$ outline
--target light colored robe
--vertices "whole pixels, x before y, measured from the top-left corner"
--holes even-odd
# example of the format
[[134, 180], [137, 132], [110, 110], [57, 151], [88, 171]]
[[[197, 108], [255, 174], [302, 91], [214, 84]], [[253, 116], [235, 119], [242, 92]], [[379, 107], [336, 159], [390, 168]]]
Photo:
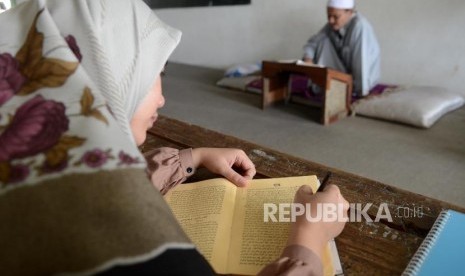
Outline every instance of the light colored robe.
[[355, 13], [351, 20], [344, 27], [335, 32], [328, 23], [317, 34], [310, 38], [304, 48], [305, 53], [303, 57], [312, 59], [314, 63], [353, 75], [353, 91], [356, 96], [364, 96], [368, 94], [370, 89], [376, 85], [380, 77], [380, 48], [373, 29], [370, 23], [359, 13]]

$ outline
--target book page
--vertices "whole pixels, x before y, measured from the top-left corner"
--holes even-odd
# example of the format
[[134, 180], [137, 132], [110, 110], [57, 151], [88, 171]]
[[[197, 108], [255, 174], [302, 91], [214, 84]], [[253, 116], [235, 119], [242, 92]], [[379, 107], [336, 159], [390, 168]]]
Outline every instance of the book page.
[[317, 67], [321, 68], [325, 68], [325, 67], [319, 64], [313, 63], [304, 62], [303, 60], [298, 60], [296, 63], [297, 65], [302, 66]]
[[[253, 180], [250, 186], [246, 189], [237, 189], [235, 216], [232, 230], [231, 247], [229, 255], [228, 272], [234, 274], [255, 275], [266, 265], [276, 260], [280, 255], [286, 244], [290, 229], [290, 222], [264, 222], [264, 203], [271, 203], [277, 204], [282, 203], [292, 203], [296, 192], [300, 186], [306, 184], [311, 186], [315, 192], [320, 184], [316, 176], [305, 176], [303, 177], [296, 177]], [[323, 263], [325, 271], [325, 275], [333, 275], [330, 251], [328, 246], [327, 253], [324, 257]]]
[[296, 59], [284, 59], [280, 60], [277, 60], [278, 63], [282, 63], [293, 64], [297, 64], [298, 60]]
[[234, 203], [236, 190], [236, 186], [224, 179], [214, 179], [195, 183], [179, 185], [169, 192], [165, 197], [179, 223], [187, 235], [203, 255], [209, 262], [217, 273], [226, 274], [226, 267], [228, 256], [231, 226], [234, 208]]

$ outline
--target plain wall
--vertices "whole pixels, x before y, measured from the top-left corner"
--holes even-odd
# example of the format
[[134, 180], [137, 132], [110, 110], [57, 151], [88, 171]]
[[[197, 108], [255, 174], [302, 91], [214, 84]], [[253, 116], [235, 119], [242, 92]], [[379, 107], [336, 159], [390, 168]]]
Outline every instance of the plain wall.
[[[226, 68], [232, 65], [258, 62], [264, 59], [296, 59], [301, 57], [303, 53], [302, 48], [307, 39], [313, 34], [319, 31], [326, 22], [326, 0], [252, 0], [252, 4], [242, 6], [161, 9], [156, 11], [163, 20], [183, 31], [182, 41], [170, 59], [173, 61], [216, 68]], [[382, 53], [382, 82], [386, 83], [443, 86], [465, 95], [465, 89], [461, 83], [465, 76], [465, 0], [361, 0], [356, 2], [357, 8], [372, 24], [377, 34]]]

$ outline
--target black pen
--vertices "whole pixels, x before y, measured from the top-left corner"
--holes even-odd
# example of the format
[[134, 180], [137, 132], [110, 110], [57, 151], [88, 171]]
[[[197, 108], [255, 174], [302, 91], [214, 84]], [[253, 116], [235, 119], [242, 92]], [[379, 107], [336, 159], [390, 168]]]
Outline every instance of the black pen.
[[332, 174], [331, 172], [328, 172], [321, 183], [318, 189], [317, 188], [317, 192], [319, 192], [323, 191], [327, 184], [329, 179]]

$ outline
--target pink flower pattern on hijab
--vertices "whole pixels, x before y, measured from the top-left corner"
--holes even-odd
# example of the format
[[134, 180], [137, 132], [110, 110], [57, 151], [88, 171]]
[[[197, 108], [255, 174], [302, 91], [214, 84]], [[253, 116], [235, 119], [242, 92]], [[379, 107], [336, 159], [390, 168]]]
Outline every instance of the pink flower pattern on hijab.
[[74, 36], [73, 35], [69, 35], [65, 37], [65, 39], [68, 45], [78, 60], [80, 62], [81, 62], [83, 57], [80, 51], [80, 49]]
[[114, 159], [114, 158], [111, 154], [111, 150], [104, 151], [100, 149], [93, 149], [95, 150], [88, 151], [83, 155], [79, 163], [83, 163], [92, 168], [98, 168], [104, 165], [108, 160], [109, 159]]
[[63, 104], [52, 100], [46, 100], [39, 95], [26, 102], [18, 108], [11, 122], [7, 127], [4, 132], [0, 134], [0, 144], [9, 146], [0, 148], [0, 161], [5, 161], [16, 158], [22, 158], [34, 155], [49, 149], [57, 143], [64, 132], [68, 130], [69, 121], [65, 113], [65, 108]]
[[19, 63], [10, 53], [4, 53], [0, 55], [0, 107], [6, 102], [14, 95], [18, 92], [27, 79], [20, 73], [19, 68]]
[[137, 157], [133, 157], [126, 153], [122, 151], [120, 151], [118, 155], [119, 161], [118, 165], [127, 165], [136, 164], [141, 162]]

